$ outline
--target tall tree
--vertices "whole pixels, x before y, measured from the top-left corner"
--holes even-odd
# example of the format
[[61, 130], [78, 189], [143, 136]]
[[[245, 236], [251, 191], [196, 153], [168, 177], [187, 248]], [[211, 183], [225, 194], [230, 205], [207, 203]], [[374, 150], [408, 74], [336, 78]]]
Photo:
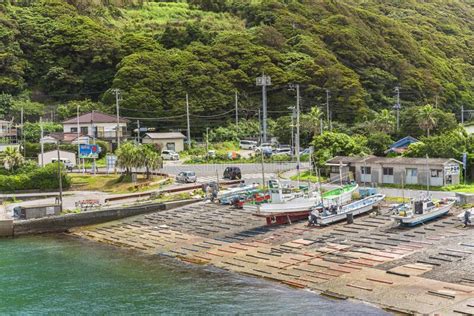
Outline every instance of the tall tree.
[[391, 112], [387, 109], [383, 109], [378, 113], [377, 113], [375, 117], [373, 122], [376, 130], [380, 132], [389, 134], [393, 132], [394, 130], [395, 122], [395, 118]]
[[417, 119], [419, 127], [426, 131], [428, 138], [430, 135], [430, 130], [437, 126], [438, 121], [435, 115], [435, 108], [431, 105], [428, 104], [419, 109], [418, 113], [417, 114]]

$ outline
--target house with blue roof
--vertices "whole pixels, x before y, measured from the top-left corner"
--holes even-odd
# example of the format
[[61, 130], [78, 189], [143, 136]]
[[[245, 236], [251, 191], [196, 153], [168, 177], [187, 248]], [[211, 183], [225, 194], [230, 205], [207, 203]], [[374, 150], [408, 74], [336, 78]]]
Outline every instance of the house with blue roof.
[[409, 145], [420, 141], [415, 138], [410, 136], [407, 136], [397, 141], [391, 145], [389, 149], [384, 152], [386, 154], [393, 153], [397, 154], [401, 154], [407, 150], [409, 146]]

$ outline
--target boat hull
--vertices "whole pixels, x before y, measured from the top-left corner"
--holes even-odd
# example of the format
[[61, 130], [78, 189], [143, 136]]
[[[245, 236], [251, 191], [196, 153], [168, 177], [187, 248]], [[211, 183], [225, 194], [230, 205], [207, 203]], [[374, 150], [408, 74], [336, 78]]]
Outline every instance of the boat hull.
[[440, 207], [436, 210], [423, 214], [415, 216], [409, 217], [405, 217], [396, 215], [391, 217], [394, 219], [401, 225], [406, 226], [415, 226], [435, 219], [445, 215], [448, 213], [454, 204], [454, 201]]
[[[360, 207], [355, 208], [352, 210], [348, 210], [348, 211], [323, 217], [318, 215], [318, 224], [322, 225], [326, 225], [334, 223], [346, 219], [348, 214], [352, 214], [354, 216], [362, 214], [370, 211], [381, 203], [385, 197], [385, 195], [376, 195], [357, 201], [346, 206], [347, 208], [351, 208], [351, 204], [360, 205]], [[371, 201], [371, 203], [364, 204], [364, 201]]]

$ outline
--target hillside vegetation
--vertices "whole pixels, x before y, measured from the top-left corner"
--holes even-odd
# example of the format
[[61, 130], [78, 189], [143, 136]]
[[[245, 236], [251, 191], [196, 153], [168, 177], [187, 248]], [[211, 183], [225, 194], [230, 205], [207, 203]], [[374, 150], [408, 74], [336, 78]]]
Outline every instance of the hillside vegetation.
[[272, 85], [269, 89], [269, 108], [271, 116], [287, 115], [287, 107], [295, 102], [294, 92], [288, 90], [288, 83], [301, 83], [303, 111], [313, 106], [324, 106], [328, 88], [333, 119], [348, 123], [374, 117], [374, 111], [391, 108], [394, 103], [395, 87], [400, 86], [402, 107], [431, 103], [458, 114], [461, 106], [471, 108], [474, 104], [474, 4], [467, 0], [388, 1], [378, 0], [269, 0], [255, 1], [233, 0], [194, 0], [187, 2], [119, 2], [117, 7], [100, 5], [97, 1], [68, 3], [60, 0], [38, 0], [24, 5], [0, 4], [0, 91], [4, 93], [0, 99], [0, 114], [7, 116], [18, 115], [16, 102], [55, 105], [86, 99], [102, 103], [113, 112], [114, 98], [108, 89], [119, 88], [123, 91], [122, 114], [133, 117], [177, 116], [159, 124], [166, 128], [184, 127], [185, 93], [189, 93], [193, 122], [198, 125], [204, 120], [219, 125], [227, 116], [208, 118], [232, 109], [235, 90], [239, 93], [242, 117], [255, 117], [260, 101], [260, 90], [255, 85], [255, 78], [263, 73], [272, 77]]

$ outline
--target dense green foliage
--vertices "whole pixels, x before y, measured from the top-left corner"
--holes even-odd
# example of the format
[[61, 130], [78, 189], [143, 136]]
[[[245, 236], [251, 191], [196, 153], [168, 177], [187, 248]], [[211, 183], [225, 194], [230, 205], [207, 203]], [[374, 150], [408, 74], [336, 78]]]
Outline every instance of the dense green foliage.
[[[185, 94], [189, 93], [193, 132], [201, 135], [205, 128], [204, 121], [212, 126], [220, 125], [229, 116], [222, 113], [232, 109], [234, 92], [238, 91], [241, 117], [254, 119], [260, 100], [259, 88], [255, 86], [255, 78], [264, 72], [272, 77], [272, 85], [269, 89], [269, 116], [277, 117], [288, 111], [287, 106], [295, 102], [295, 93], [287, 90], [287, 83], [296, 82], [301, 83], [302, 107], [307, 113], [313, 105], [323, 106], [326, 99], [325, 89], [329, 89], [332, 118], [349, 124], [377, 118], [372, 110], [390, 109], [394, 103], [394, 86], [401, 86], [402, 108], [430, 103], [458, 114], [462, 105], [469, 109], [474, 103], [474, 65], [473, 30], [469, 26], [474, 19], [473, 3], [466, 0], [393, 1], [367, 0], [345, 1], [317, 0], [271, 0], [253, 1], [231, 0], [189, 0], [190, 4], [182, 2], [136, 2], [137, 7], [96, 7], [73, 1], [77, 7], [60, 0], [37, 0], [25, 5], [0, 4], [0, 92], [0, 116], [13, 116], [18, 120], [18, 104], [37, 110], [26, 113], [33, 119], [46, 112], [35, 103], [61, 105], [57, 110], [59, 120], [75, 114], [76, 106], [68, 101], [91, 99], [82, 105], [83, 110], [94, 108], [113, 112], [114, 98], [109, 88], [119, 88], [123, 91], [122, 114], [133, 117], [175, 116], [168, 120], [150, 124], [164, 129], [185, 127]], [[407, 129], [405, 134], [422, 135], [419, 124], [412, 124], [413, 115], [407, 114], [403, 127]], [[100, 100], [104, 105], [93, 104]]]
[[[28, 168], [27, 172], [20, 172], [18, 171], [14, 174], [0, 175], [0, 192], [15, 192], [19, 190], [54, 190], [59, 188], [58, 173], [58, 167], [56, 163], [51, 163], [42, 168]], [[62, 170], [62, 184], [64, 189], [70, 188], [70, 180], [64, 167], [65, 166], [61, 166]]]

